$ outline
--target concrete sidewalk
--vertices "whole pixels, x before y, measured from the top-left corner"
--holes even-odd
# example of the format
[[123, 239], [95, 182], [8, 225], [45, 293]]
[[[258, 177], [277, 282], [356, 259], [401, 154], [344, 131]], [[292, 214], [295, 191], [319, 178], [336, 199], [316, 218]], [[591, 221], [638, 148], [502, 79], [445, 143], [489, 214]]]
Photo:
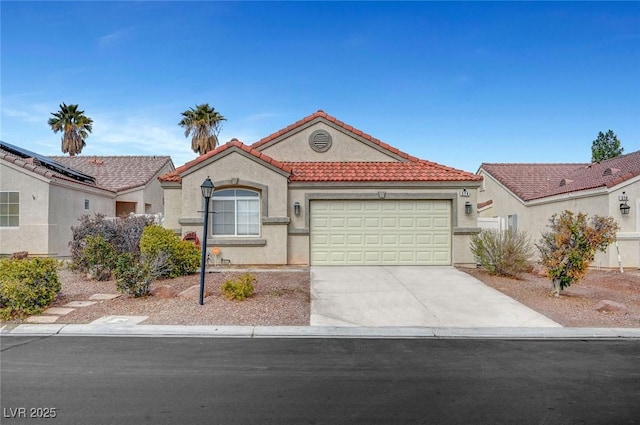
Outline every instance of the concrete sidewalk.
[[375, 327], [384, 326], [484, 328], [489, 327], [562, 327], [558, 323], [488, 286], [477, 279], [451, 266], [365, 266], [315, 267], [311, 268], [311, 326], [356, 326]]
[[561, 327], [525, 328], [512, 327], [466, 328], [410, 327], [341, 327], [319, 326], [195, 326], [141, 325], [111, 325], [103, 324], [32, 324], [4, 325], [0, 330], [0, 338], [19, 336], [47, 337], [52, 336], [93, 336], [98, 337], [121, 336], [144, 337], [265, 338], [352, 338], [385, 339], [449, 339], [454, 338], [479, 339], [640, 339], [640, 328], [565, 328]]

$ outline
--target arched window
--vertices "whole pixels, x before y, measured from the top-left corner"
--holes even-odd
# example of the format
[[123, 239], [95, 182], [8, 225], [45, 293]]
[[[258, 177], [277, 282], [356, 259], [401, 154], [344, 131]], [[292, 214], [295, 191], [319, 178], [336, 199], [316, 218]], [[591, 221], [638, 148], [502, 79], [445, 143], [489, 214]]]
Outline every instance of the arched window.
[[213, 220], [212, 233], [215, 236], [259, 236], [260, 230], [260, 196], [258, 192], [244, 189], [223, 189], [214, 191], [212, 199], [213, 209], [213, 214], [211, 218]]

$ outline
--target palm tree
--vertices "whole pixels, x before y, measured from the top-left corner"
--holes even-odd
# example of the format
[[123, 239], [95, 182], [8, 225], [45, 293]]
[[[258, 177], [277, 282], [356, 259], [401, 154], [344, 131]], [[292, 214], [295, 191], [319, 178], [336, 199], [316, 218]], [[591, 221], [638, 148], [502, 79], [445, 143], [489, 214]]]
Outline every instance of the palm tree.
[[196, 105], [195, 109], [191, 108], [186, 111], [182, 112], [183, 119], [177, 124], [185, 129], [185, 137], [192, 135], [192, 143], [191, 147], [193, 151], [202, 155], [216, 148], [218, 144], [218, 140], [217, 136], [221, 129], [221, 122], [227, 119], [207, 104]]
[[66, 105], [65, 103], [62, 103], [58, 112], [50, 114], [54, 116], [47, 121], [54, 133], [63, 132], [61, 139], [62, 145], [62, 152], [67, 153], [71, 156], [81, 153], [82, 149], [86, 146], [85, 140], [92, 131], [93, 120], [84, 115], [84, 111], [80, 111], [77, 104]]

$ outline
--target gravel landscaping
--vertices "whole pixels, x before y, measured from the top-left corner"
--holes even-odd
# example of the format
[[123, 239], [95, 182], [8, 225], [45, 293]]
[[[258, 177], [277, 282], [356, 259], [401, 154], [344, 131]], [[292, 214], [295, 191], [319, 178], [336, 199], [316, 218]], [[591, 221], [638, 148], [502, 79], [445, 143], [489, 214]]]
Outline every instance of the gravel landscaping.
[[609, 327], [640, 328], [640, 270], [625, 270], [623, 274], [616, 270], [589, 270], [584, 279], [564, 290], [559, 298], [551, 295], [551, 283], [547, 277], [532, 273], [525, 274], [516, 279], [489, 275], [483, 270], [461, 268], [466, 272], [477, 278], [485, 283], [557, 322], [566, 327]]
[[[199, 287], [199, 274], [158, 281], [152, 284], [152, 296], [135, 298], [124, 295], [111, 299], [108, 294], [118, 295], [114, 281], [99, 282], [65, 268], [59, 272], [62, 288], [51, 308], [75, 308], [71, 312], [52, 319], [56, 323], [88, 323], [106, 316], [148, 316], [142, 324], [188, 325], [239, 325], [308, 326], [310, 319], [310, 268], [252, 269], [251, 273], [257, 278], [254, 295], [243, 301], [228, 300], [221, 295], [220, 286], [225, 280], [239, 275], [245, 271], [224, 270], [205, 274], [206, 297], [202, 306], [198, 305]], [[567, 327], [617, 327], [640, 328], [640, 271], [632, 270], [623, 272], [608, 270], [590, 270], [584, 280], [566, 289], [560, 297], [552, 297], [550, 282], [546, 277], [535, 274], [525, 274], [519, 279], [491, 276], [482, 270], [461, 268], [467, 273], [557, 322]], [[52, 310], [50, 316], [62, 310]]]
[[[243, 301], [229, 300], [221, 296], [220, 287], [225, 280], [241, 275], [245, 272], [223, 270], [219, 273], [205, 273], [205, 296], [203, 306], [198, 304], [200, 275], [196, 274], [154, 282], [151, 287], [153, 296], [135, 298], [124, 295], [110, 300], [100, 300], [90, 306], [80, 307], [58, 319], [56, 323], [88, 323], [107, 315], [126, 316], [149, 316], [142, 324], [189, 325], [267, 325], [271, 326], [302, 325], [309, 325], [310, 309], [309, 268], [295, 269], [286, 268], [276, 271], [258, 269], [252, 273], [256, 278], [255, 291], [253, 296]], [[51, 307], [61, 307], [75, 301], [85, 301], [95, 294], [117, 294], [115, 281], [103, 281], [87, 280], [85, 276], [64, 269], [59, 272], [63, 288]]]

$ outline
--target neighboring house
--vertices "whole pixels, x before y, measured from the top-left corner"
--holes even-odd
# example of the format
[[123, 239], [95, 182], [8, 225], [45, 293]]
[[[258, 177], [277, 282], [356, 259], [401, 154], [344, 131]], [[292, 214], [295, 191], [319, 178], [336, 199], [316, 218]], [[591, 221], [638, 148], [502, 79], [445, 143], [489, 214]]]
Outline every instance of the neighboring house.
[[479, 223], [495, 218], [501, 227], [526, 231], [535, 242], [539, 241], [541, 233], [548, 230], [549, 218], [565, 210], [613, 217], [620, 226], [616, 244], [610, 246], [606, 253], [597, 255], [594, 266], [609, 267], [619, 267], [618, 252], [623, 267], [640, 267], [640, 157], [640, 150], [629, 154], [597, 163], [571, 164], [506, 164], [486, 163], [481, 165], [477, 173], [484, 178], [478, 197]]
[[[69, 242], [72, 237], [71, 227], [78, 225], [78, 219], [83, 215], [103, 214], [110, 217], [130, 212], [153, 213], [163, 212], [162, 191], [157, 180], [158, 175], [174, 170], [170, 157], [99, 157], [49, 158], [0, 141], [0, 255], [9, 255], [15, 252], [26, 251], [33, 256], [69, 256]], [[97, 173], [82, 164], [102, 163]]]
[[159, 176], [175, 170], [173, 163], [169, 156], [54, 156], [50, 159], [94, 177], [97, 185], [103, 188], [116, 192], [115, 205], [115, 216], [119, 217], [130, 213], [141, 214], [150, 214], [163, 213], [163, 191], [158, 180]]
[[310, 264], [314, 265], [383, 264], [449, 265], [475, 263], [469, 248], [470, 235], [479, 232], [472, 206], [476, 201], [476, 192], [481, 182], [480, 176], [416, 158], [338, 120], [323, 111], [319, 111], [249, 146], [235, 139], [179, 167], [175, 171], [160, 177], [165, 193], [165, 226], [182, 235], [195, 231], [202, 240], [204, 201], [199, 187], [208, 176], [216, 188], [212, 199], [207, 246], [220, 248], [220, 257], [236, 264]]

